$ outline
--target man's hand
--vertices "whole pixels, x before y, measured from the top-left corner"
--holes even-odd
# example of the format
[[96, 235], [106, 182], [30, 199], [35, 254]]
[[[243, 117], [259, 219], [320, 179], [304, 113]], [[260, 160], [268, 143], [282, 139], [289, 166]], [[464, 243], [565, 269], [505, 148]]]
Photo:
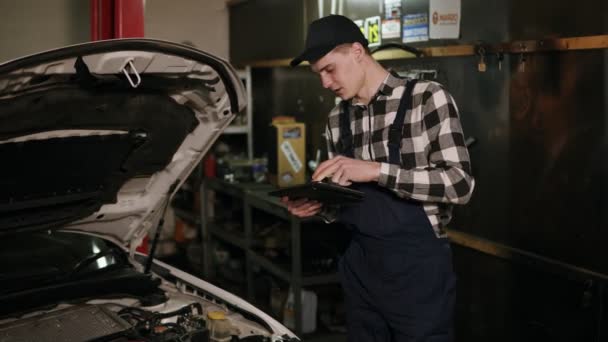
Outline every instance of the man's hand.
[[378, 181], [380, 174], [380, 163], [349, 158], [342, 156], [337, 156], [320, 164], [316, 170], [312, 177], [314, 181], [321, 181], [327, 177], [331, 177], [332, 182], [337, 183], [343, 186], [347, 186], [352, 184], [352, 182], [365, 182]]
[[320, 212], [323, 204], [316, 201], [310, 201], [306, 199], [291, 200], [287, 197], [282, 197], [281, 202], [285, 203], [289, 212], [293, 215], [301, 218], [313, 216]]

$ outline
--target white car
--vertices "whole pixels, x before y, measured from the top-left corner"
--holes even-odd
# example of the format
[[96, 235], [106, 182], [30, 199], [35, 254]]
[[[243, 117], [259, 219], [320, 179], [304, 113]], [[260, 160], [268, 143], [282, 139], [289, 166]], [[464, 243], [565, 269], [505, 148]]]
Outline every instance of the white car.
[[162, 217], [173, 195], [222, 132], [245, 105], [245, 90], [235, 71], [226, 61], [187, 46], [163, 41], [143, 39], [119, 39], [82, 44], [45, 52], [0, 64], [0, 217], [0, 341], [300, 341], [286, 327], [242, 299], [191, 275], [153, 259], [153, 247], [150, 257], [134, 252], [144, 237], [162, 228]]

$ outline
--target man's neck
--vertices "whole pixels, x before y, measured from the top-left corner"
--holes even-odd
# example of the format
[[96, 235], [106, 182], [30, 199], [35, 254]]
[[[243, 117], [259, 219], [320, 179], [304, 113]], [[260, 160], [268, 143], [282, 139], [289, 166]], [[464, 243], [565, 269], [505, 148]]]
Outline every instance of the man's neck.
[[377, 92], [379, 88], [383, 83], [388, 75], [388, 71], [375, 61], [370, 59], [368, 68], [366, 68], [365, 79], [363, 86], [360, 90], [355, 97], [355, 102], [364, 104], [368, 105], [373, 97]]

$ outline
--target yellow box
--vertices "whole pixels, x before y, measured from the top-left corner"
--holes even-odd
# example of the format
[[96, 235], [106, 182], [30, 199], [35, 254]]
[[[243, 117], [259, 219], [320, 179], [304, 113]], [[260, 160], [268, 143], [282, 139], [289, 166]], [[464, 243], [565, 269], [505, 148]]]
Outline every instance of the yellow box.
[[268, 167], [269, 181], [276, 186], [283, 187], [306, 183], [306, 135], [305, 124], [296, 122], [291, 118], [274, 119], [271, 126], [272, 136], [272, 145], [269, 149]]

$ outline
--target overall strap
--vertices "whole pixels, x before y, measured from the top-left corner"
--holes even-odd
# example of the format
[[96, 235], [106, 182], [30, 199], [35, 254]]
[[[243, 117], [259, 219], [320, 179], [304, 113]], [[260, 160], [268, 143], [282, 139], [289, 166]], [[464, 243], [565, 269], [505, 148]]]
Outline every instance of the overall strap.
[[413, 89], [418, 80], [412, 79], [407, 82], [404, 92], [401, 98], [395, 118], [389, 129], [388, 140], [389, 164], [401, 165], [401, 159], [400, 146], [401, 144], [403, 127], [406, 111], [412, 107], [412, 95]]
[[339, 117], [340, 129], [339, 133], [341, 145], [341, 149], [340, 154], [350, 158], [354, 158], [353, 138], [352, 133], [350, 126], [349, 101], [344, 99], [341, 103], [342, 110]]
[[[406, 87], [402, 96], [400, 102], [395, 118], [389, 129], [388, 143], [389, 157], [389, 163], [397, 165], [400, 165], [400, 148], [402, 136], [402, 132], [406, 111], [411, 108], [412, 98], [412, 92], [417, 80], [413, 79], [407, 82]], [[347, 157], [354, 158], [353, 138], [350, 124], [349, 101], [344, 100], [340, 103], [342, 108], [339, 119], [340, 127], [340, 134], [341, 154]]]

